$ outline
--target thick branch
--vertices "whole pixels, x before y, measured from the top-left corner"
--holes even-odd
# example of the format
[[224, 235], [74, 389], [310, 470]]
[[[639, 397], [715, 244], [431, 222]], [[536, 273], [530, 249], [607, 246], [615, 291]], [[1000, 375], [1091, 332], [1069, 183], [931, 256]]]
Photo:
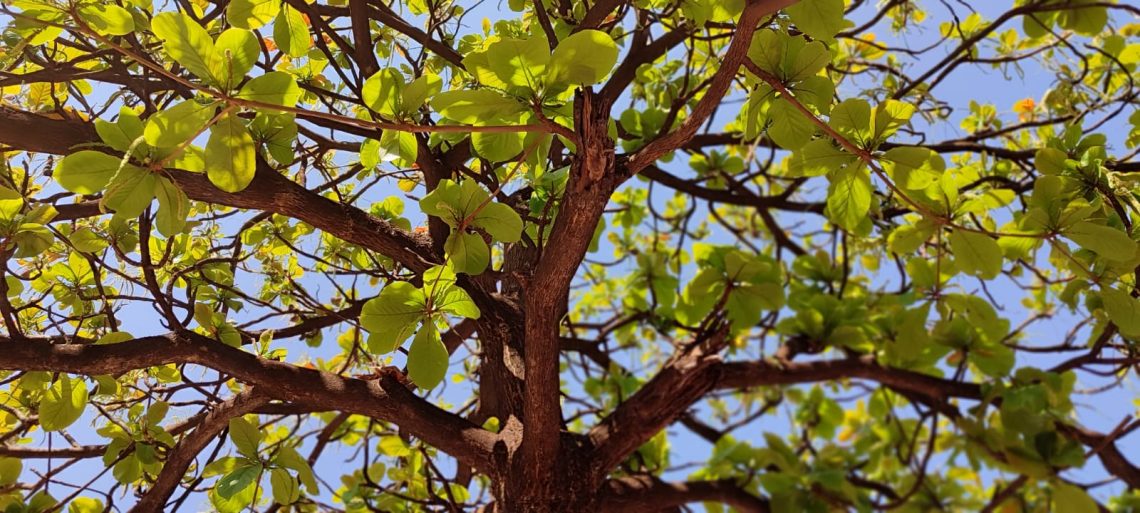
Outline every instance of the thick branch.
[[607, 472], [672, 422], [698, 400], [711, 390], [718, 381], [722, 361], [718, 353], [727, 334], [723, 330], [712, 335], [710, 340], [696, 345], [689, 351], [676, 356], [666, 363], [665, 367], [628, 399], [617, 407], [613, 413], [593, 428], [588, 435], [595, 448], [593, 465], [599, 472]]
[[654, 513], [669, 510], [685, 504], [697, 502], [719, 502], [729, 506], [741, 513], [768, 513], [770, 510], [768, 501], [748, 493], [732, 480], [698, 481], [676, 483], [666, 482], [650, 476], [632, 476], [608, 481], [600, 509], [604, 513]]
[[465, 463], [483, 471], [491, 471], [489, 455], [497, 436], [416, 396], [395, 378], [387, 375], [375, 380], [361, 380], [262, 358], [194, 333], [186, 333], [180, 336], [172, 335], [146, 337], [111, 345], [50, 344], [30, 341], [16, 343], [8, 340], [0, 341], [6, 347], [0, 354], [0, 370], [36, 370], [87, 375], [119, 375], [132, 370], [175, 363], [202, 365], [256, 387], [271, 398], [307, 407], [315, 411], [341, 411], [367, 416], [394, 424]]
[[[688, 409], [691, 402], [684, 402], [694, 397], [698, 399], [710, 390], [800, 384], [858, 378], [874, 381], [952, 416], [956, 416], [958, 409], [949, 401], [956, 398], [980, 401], [984, 399], [981, 385], [940, 378], [912, 371], [881, 366], [869, 356], [859, 358], [798, 362], [746, 361], [692, 368], [685, 374], [675, 365], [669, 366], [626, 401], [589, 433], [594, 443], [599, 464], [616, 464], [663, 428], [662, 418], [675, 419]], [[1106, 469], [1133, 488], [1140, 488], [1140, 469], [1127, 460], [1110, 437], [1078, 426], [1058, 424], [1061, 433], [1095, 450]]]
[[[383, 254], [416, 271], [421, 271], [433, 265], [434, 258], [428, 238], [412, 234], [350, 205], [343, 205], [311, 191], [288, 179], [260, 158], [254, 181], [240, 193], [227, 193], [215, 187], [204, 174], [167, 169], [167, 173], [191, 199], [230, 207], [260, 210], [298, 219], [344, 240]], [[78, 146], [97, 144], [100, 140], [91, 124], [83, 121], [54, 119], [0, 106], [0, 144], [24, 151], [65, 155]]]

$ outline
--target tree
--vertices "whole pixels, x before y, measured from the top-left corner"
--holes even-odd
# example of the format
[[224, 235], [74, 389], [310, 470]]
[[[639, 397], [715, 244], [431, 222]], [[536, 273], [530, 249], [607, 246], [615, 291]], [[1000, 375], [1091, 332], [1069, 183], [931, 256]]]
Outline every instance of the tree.
[[[0, 504], [7, 512], [172, 511], [206, 507], [222, 511], [675, 511], [701, 502], [712, 511], [1126, 511], [1140, 509], [1140, 470], [1125, 454], [1138, 421], [1117, 407], [1083, 415], [1074, 407], [1095, 391], [1127, 405], [1124, 384], [1140, 361], [1140, 251], [1137, 246], [1140, 27], [1136, 5], [1088, 0], [1019, 0], [1003, 11], [988, 3], [842, 0], [521, 1], [494, 6], [458, 1], [146, 0], [8, 0], [1, 73], [0, 308], [5, 334], [0, 359]], [[1011, 106], [989, 99], [1012, 88], [1022, 100]]]

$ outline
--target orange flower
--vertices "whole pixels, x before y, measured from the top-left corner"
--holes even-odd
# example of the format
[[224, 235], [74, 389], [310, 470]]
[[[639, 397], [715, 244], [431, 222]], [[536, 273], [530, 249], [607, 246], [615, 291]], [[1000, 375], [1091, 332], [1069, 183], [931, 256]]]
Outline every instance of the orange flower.
[[1037, 104], [1033, 98], [1025, 98], [1016, 102], [1013, 107], [1013, 111], [1019, 114], [1020, 119], [1023, 121], [1027, 120], [1033, 117], [1033, 114]]
[[1020, 114], [1028, 114], [1033, 112], [1033, 109], [1037, 107], [1037, 103], [1031, 98], [1019, 99], [1016, 104], [1013, 104], [1013, 112]]

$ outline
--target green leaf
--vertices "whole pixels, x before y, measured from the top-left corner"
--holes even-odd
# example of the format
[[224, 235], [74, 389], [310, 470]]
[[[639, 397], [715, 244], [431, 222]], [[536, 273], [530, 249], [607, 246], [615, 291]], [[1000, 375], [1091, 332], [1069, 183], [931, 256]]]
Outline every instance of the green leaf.
[[298, 477], [309, 493], [317, 493], [319, 489], [311, 468], [306, 460], [292, 447], [282, 447], [278, 451], [274, 462], [278, 465], [295, 471]]
[[720, 23], [729, 21], [740, 14], [744, 6], [744, 0], [684, 0], [681, 4], [682, 11], [686, 17], [692, 20], [696, 26], [703, 26], [708, 22]]
[[785, 8], [785, 11], [800, 30], [815, 39], [829, 42], [834, 40], [834, 36], [844, 27], [844, 0], [801, 0]]
[[12, 221], [19, 215], [23, 208], [25, 203], [23, 196], [19, 192], [0, 185], [0, 221]]
[[101, 204], [115, 212], [116, 217], [125, 218], [136, 218], [149, 206], [155, 197], [156, 175], [149, 170], [126, 164], [115, 176], [107, 186]]
[[1092, 36], [1099, 34], [1104, 28], [1108, 21], [1107, 8], [1100, 6], [1079, 7], [1080, 5], [1092, 3], [1092, 0], [1080, 0], [1057, 12], [1057, 21], [1063, 28], [1073, 30], [1083, 35]]
[[407, 282], [393, 282], [386, 286], [377, 297], [367, 302], [363, 308], [360, 318], [361, 325], [370, 332], [369, 347], [373, 353], [380, 354], [391, 352], [401, 345], [412, 333], [416, 324], [425, 317], [426, 297], [419, 289]]
[[230, 114], [220, 119], [210, 130], [210, 136], [205, 149], [205, 160], [208, 179], [218, 188], [227, 192], [238, 192], [245, 189], [254, 178], [256, 171], [256, 157], [255, 144], [249, 131], [238, 116]]
[[216, 40], [214, 50], [209, 62], [210, 70], [217, 83], [224, 89], [231, 89], [243, 80], [255, 64], [261, 48], [255, 35], [251, 31], [237, 28], [231, 28], [223, 32]]
[[83, 150], [67, 156], [59, 162], [53, 174], [54, 179], [66, 190], [79, 194], [91, 195], [102, 191], [118, 171], [122, 163], [121, 159], [101, 152], [89, 150]]
[[456, 286], [457, 277], [453, 269], [449, 266], [435, 266], [423, 272], [424, 286], [423, 290], [425, 295], [430, 295], [432, 299], [433, 310], [474, 319], [478, 319], [481, 315], [479, 310], [465, 290], [460, 287]]
[[442, 85], [442, 79], [437, 75], [428, 73], [417, 78], [403, 88], [401, 95], [401, 112], [404, 114], [410, 114], [421, 108], [428, 99], [441, 91]]
[[227, 8], [227, 21], [235, 27], [252, 30], [262, 27], [277, 16], [281, 6], [281, 2], [277, 0], [231, 0]]
[[286, 470], [282, 468], [275, 468], [270, 471], [270, 482], [272, 490], [272, 495], [276, 503], [284, 505], [292, 504], [298, 500], [300, 493], [298, 480]]
[[215, 78], [211, 75], [209, 63], [215, 52], [213, 40], [205, 29], [186, 14], [181, 12], [163, 12], [156, 15], [151, 22], [151, 30], [164, 45], [164, 49], [167, 55], [199, 78], [208, 82], [214, 82]]
[[606, 33], [596, 30], [581, 30], [561, 40], [551, 55], [546, 71], [548, 84], [576, 84], [586, 86], [599, 83], [606, 77], [617, 62], [618, 50], [611, 37]]
[[379, 141], [380, 159], [384, 161], [398, 161], [405, 166], [411, 166], [415, 164], [418, 152], [418, 143], [414, 134], [405, 131], [395, 130], [384, 130]]
[[829, 119], [829, 125], [850, 141], [862, 145], [871, 139], [871, 107], [867, 101], [860, 99], [847, 99], [832, 108]]
[[[304, 93], [298, 85], [294, 76], [288, 73], [279, 71], [272, 71], [257, 77], [244, 84], [236, 96], [242, 99], [254, 101], [265, 104], [294, 108]], [[276, 113], [276, 109], [262, 108], [261, 110]]]
[[361, 93], [363, 101], [369, 108], [383, 116], [390, 117], [401, 111], [401, 92], [404, 83], [401, 73], [393, 68], [385, 68], [374, 74], [364, 82]]
[[1053, 513], [1081, 513], [1094, 512], [1100, 509], [1095, 501], [1087, 492], [1082, 489], [1064, 482], [1056, 481], [1050, 486], [1051, 492], [1050, 511]]
[[985, 279], [992, 279], [997, 277], [1002, 268], [1002, 250], [996, 241], [987, 235], [959, 229], [952, 232], [949, 236], [950, 248], [956, 260], [958, 267], [962, 272]]
[[19, 458], [4, 457], [0, 459], [0, 486], [6, 486], [16, 482], [19, 478], [22, 472], [23, 467], [22, 462]]
[[1132, 260], [1137, 250], [1137, 244], [1124, 232], [1115, 228], [1085, 221], [1081, 221], [1064, 230], [1063, 234], [1084, 248], [1092, 251], [1104, 258], [1115, 261], [1126, 262]]
[[945, 168], [945, 163], [938, 154], [927, 148], [906, 146], [892, 148], [879, 157], [885, 169], [889, 173], [896, 184], [905, 189], [912, 190], [921, 190], [937, 182]]
[[849, 166], [832, 173], [827, 198], [827, 210], [829, 217], [839, 226], [847, 230], [854, 230], [866, 217], [870, 209], [873, 189], [870, 180], [869, 174], [863, 166]]
[[228, 499], [245, 490], [253, 486], [260, 476], [263, 469], [262, 464], [246, 465], [239, 467], [221, 478], [216, 485], [216, 491], [219, 496], [224, 499]]
[[293, 144], [297, 140], [298, 129], [294, 115], [288, 114], [271, 115], [261, 111], [250, 125], [250, 130], [256, 140], [264, 142], [267, 152], [279, 165], [290, 165], [295, 159]]
[[161, 233], [168, 237], [172, 237], [182, 232], [186, 224], [189, 215], [190, 201], [184, 192], [168, 179], [160, 177], [156, 180], [154, 193], [159, 203], [159, 208], [156, 217], [156, 226]]
[[65, 429], [79, 419], [85, 409], [88, 399], [88, 391], [85, 381], [81, 378], [72, 379], [62, 374], [44, 393], [40, 401], [38, 413], [40, 425], [45, 431], [59, 431]]
[[[210, 490], [209, 497], [214, 510], [218, 513], [240, 513], [248, 508], [258, 500], [262, 492], [262, 487], [252, 485], [259, 480], [255, 475], [245, 487], [237, 490], [226, 490], [233, 495], [227, 497], [223, 495], [220, 484], [225, 481], [225, 478], [219, 480], [217, 485]], [[261, 470], [261, 464], [253, 464], [256, 469]], [[242, 484], [241, 482], [234, 482], [234, 486]], [[238, 478], [245, 479], [241, 476], [234, 476]]]
[[1037, 169], [1042, 173], [1050, 175], [1058, 175], [1065, 171], [1066, 167], [1065, 163], [1068, 157], [1063, 151], [1053, 148], [1041, 148], [1035, 153], [1034, 162]]
[[143, 134], [147, 144], [159, 148], [173, 148], [188, 142], [202, 132], [213, 117], [216, 109], [217, 102], [202, 104], [190, 99], [152, 115], [147, 119]]
[[261, 439], [261, 432], [257, 426], [242, 417], [234, 417], [229, 420], [229, 437], [242, 455], [254, 460], [258, 459], [258, 450]]
[[544, 74], [551, 57], [545, 38], [535, 36], [525, 40], [510, 38], [501, 39], [490, 45], [485, 52], [489, 67], [499, 80], [508, 86], [534, 92], [540, 89], [541, 78]]
[[447, 371], [449, 355], [434, 325], [427, 322], [416, 335], [409, 349], [407, 361], [408, 376], [417, 387], [424, 389], [432, 389], [442, 381]]
[[421, 210], [426, 214], [440, 218], [452, 228], [456, 228], [484, 201], [489, 198], [489, 194], [485, 191], [472, 180], [465, 180], [462, 184], [446, 179], [440, 181], [436, 188], [419, 201]]
[[86, 4], [78, 9], [79, 14], [83, 21], [97, 33], [106, 36], [120, 36], [128, 34], [135, 30], [134, 19], [128, 10], [115, 4], [103, 3]]
[[523, 220], [516, 211], [505, 204], [492, 201], [486, 204], [476, 215], [471, 222], [474, 226], [481, 228], [493, 237], [497, 242], [516, 242], [520, 240], [523, 227]]
[[784, 149], [795, 151], [803, 147], [811, 140], [816, 128], [809, 119], [788, 101], [781, 99], [776, 99], [771, 105], [768, 114], [772, 122], [768, 129], [768, 133], [772, 140]]
[[129, 108], [121, 107], [117, 121], [112, 123], [102, 119], [95, 119], [95, 125], [96, 131], [105, 144], [120, 152], [126, 152], [143, 133], [143, 125], [137, 114]]
[[1128, 336], [1140, 336], [1140, 299], [1133, 298], [1129, 293], [1107, 287], [1101, 290], [1101, 299], [1108, 317], [1118, 328], [1120, 332]]
[[305, 56], [312, 44], [308, 27], [301, 13], [285, 2], [282, 7], [274, 23], [273, 33], [275, 42], [280, 50], [290, 57], [297, 58]]
[[755, 325], [760, 321], [763, 312], [778, 309], [783, 306], [784, 298], [784, 291], [781, 283], [742, 283], [734, 286], [727, 299], [725, 306], [733, 330], [743, 330]]
[[1000, 378], [1008, 376], [1015, 363], [1015, 355], [1013, 350], [1002, 345], [998, 344], [996, 345], [971, 347], [968, 355], [969, 361], [975, 365], [984, 374], [991, 377]]
[[477, 275], [482, 273], [490, 263], [490, 250], [483, 238], [478, 234], [453, 231], [445, 242], [444, 249], [457, 271], [471, 275]]
[[822, 138], [811, 141], [798, 150], [792, 163], [799, 166], [798, 171], [800, 175], [810, 177], [823, 175], [856, 162], [856, 157], [836, 147], [831, 140]]
[[515, 99], [491, 90], [482, 89], [470, 91], [461, 90], [444, 92], [436, 95], [430, 101], [431, 107], [443, 117], [461, 123], [475, 125], [488, 125], [505, 118], [514, 116], [526, 111], [525, 107]]
[[913, 104], [894, 100], [888, 100], [875, 108], [873, 119], [873, 139], [877, 144], [884, 141], [896, 132], [901, 127], [907, 124], [917, 109]]
[[80, 497], [71, 501], [68, 505], [67, 513], [103, 513], [105, 509], [104, 504], [98, 499], [86, 497]]
[[1056, 12], [1046, 12], [1042, 13], [1035, 13], [1027, 14], [1022, 17], [1023, 23], [1022, 28], [1027, 37], [1032, 38], [1039, 38], [1052, 34], [1049, 30], [1053, 26], [1056, 16]]
[[130, 453], [113, 465], [112, 474], [119, 483], [128, 484], [135, 482], [141, 477], [142, 473], [141, 463], [136, 454]]
[[521, 132], [488, 133], [483, 132], [476, 132], [471, 135], [471, 143], [473, 148], [478, 155], [492, 162], [502, 162], [511, 160], [521, 154], [524, 149], [524, 139], [525, 133]]

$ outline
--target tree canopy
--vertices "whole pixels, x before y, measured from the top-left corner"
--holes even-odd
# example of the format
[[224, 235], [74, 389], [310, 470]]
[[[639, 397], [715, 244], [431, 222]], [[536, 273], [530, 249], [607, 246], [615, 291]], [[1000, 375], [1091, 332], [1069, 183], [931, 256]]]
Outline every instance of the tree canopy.
[[1140, 363], [1140, 74], [1140, 8], [1128, 1], [1018, 0], [1011, 3], [924, 0], [405, 0], [6, 0], [0, 7], [0, 329], [0, 511], [7, 513], [130, 511], [310, 512], [333, 511], [658, 512], [698, 508], [716, 512], [945, 511], [1032, 512], [1140, 511], [1136, 402], [1130, 383]]

